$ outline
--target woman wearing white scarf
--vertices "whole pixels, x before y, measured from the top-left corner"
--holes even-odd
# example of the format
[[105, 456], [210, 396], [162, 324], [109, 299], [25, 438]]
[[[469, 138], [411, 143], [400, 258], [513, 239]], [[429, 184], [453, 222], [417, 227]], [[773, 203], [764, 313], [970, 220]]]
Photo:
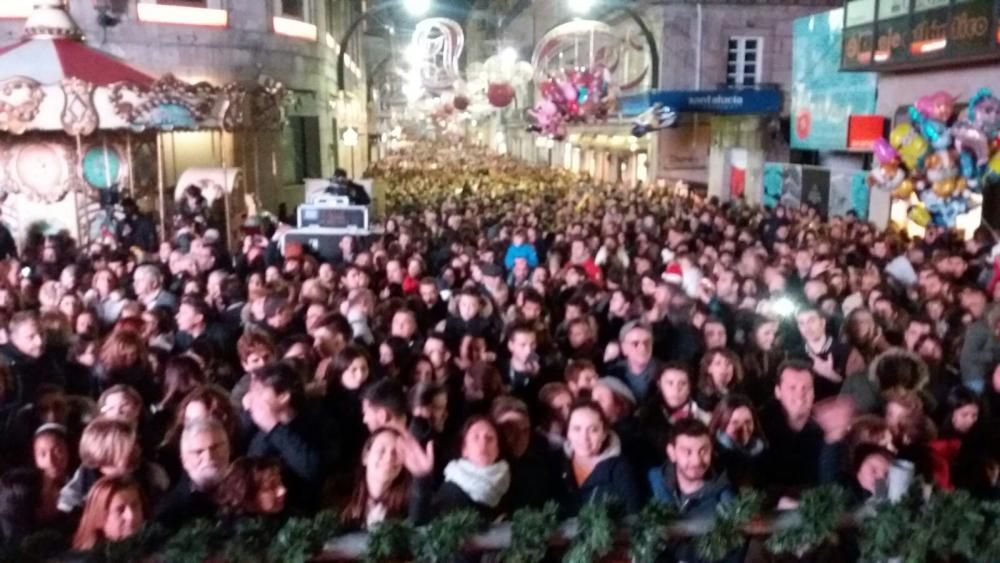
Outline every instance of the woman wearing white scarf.
[[500, 458], [500, 449], [498, 433], [492, 421], [485, 417], [477, 416], [469, 419], [465, 425], [462, 435], [462, 457], [449, 463], [444, 471], [445, 481], [434, 496], [430, 509], [418, 521], [425, 522], [434, 516], [464, 508], [472, 508], [480, 512], [490, 521], [503, 513], [504, 498], [510, 486], [510, 469], [508, 463]]

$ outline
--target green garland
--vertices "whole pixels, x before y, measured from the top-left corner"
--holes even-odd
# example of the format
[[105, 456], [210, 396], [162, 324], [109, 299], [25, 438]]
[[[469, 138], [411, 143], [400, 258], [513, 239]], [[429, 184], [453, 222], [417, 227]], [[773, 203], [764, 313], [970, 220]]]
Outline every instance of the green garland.
[[587, 504], [580, 511], [577, 518], [578, 530], [571, 547], [563, 559], [563, 563], [591, 563], [598, 560], [609, 553], [613, 547], [615, 526], [610, 514], [610, 502], [606, 497]]
[[664, 533], [664, 529], [669, 522], [677, 517], [676, 508], [654, 499], [642, 509], [630, 531], [631, 554], [633, 563], [655, 563], [668, 546]]
[[403, 561], [408, 554], [410, 537], [414, 534], [414, 527], [407, 521], [396, 519], [386, 519], [368, 532], [366, 551], [362, 559], [366, 563], [382, 563], [392, 561]]
[[830, 540], [835, 539], [837, 530], [848, 503], [846, 490], [836, 485], [828, 485], [806, 491], [801, 497], [798, 509], [800, 520], [796, 525], [779, 531], [770, 536], [766, 544], [768, 549], [775, 554], [792, 554], [800, 558], [807, 552]]
[[[881, 563], [894, 558], [909, 563], [947, 560], [1000, 561], [1000, 502], [978, 501], [966, 492], [925, 492], [923, 484], [915, 483], [899, 502], [873, 504], [857, 516], [864, 519], [857, 528], [861, 560]], [[217, 560], [229, 563], [304, 563], [320, 552], [325, 540], [336, 534], [337, 518], [335, 512], [322, 512], [311, 518], [293, 518], [284, 522], [255, 518], [229, 523], [197, 519], [171, 535], [157, 525], [148, 525], [125, 541], [101, 544], [78, 559], [96, 563], [150, 562], [195, 563]], [[473, 511], [459, 511], [442, 516], [429, 525], [419, 528], [401, 520], [388, 520], [371, 529], [363, 561], [374, 563], [411, 560], [422, 563], [443, 563], [452, 559], [481, 527], [481, 517]], [[775, 554], [801, 555], [837, 538], [837, 530], [845, 516], [846, 494], [841, 488], [829, 486], [804, 492], [798, 510], [799, 521], [790, 527], [777, 530], [766, 543]], [[694, 540], [699, 557], [713, 562], [723, 558], [745, 542], [745, 527], [760, 513], [761, 496], [751, 491], [718, 506], [709, 531]], [[522, 509], [513, 514], [510, 545], [498, 555], [503, 563], [524, 563], [543, 560], [558, 525], [556, 504], [550, 503], [541, 509]], [[566, 563], [591, 563], [612, 552], [618, 528], [606, 499], [586, 504], [577, 517], [577, 531], [562, 562]], [[678, 515], [668, 506], [654, 502], [644, 508], [630, 527], [630, 556], [635, 563], [654, 562], [668, 547], [665, 529]], [[20, 546], [0, 551], [0, 561], [36, 562], [49, 561], [63, 549], [62, 540], [44, 532], [25, 539]]]
[[482, 518], [479, 513], [469, 509], [465, 509], [448, 513], [434, 520], [431, 524], [416, 529], [415, 533], [411, 537], [411, 550], [415, 561], [422, 563], [443, 563], [451, 560], [466, 542], [470, 538], [479, 530], [483, 523]]
[[743, 492], [731, 502], [721, 503], [717, 506], [715, 518], [709, 530], [703, 535], [697, 538], [696, 547], [699, 556], [709, 561], [719, 561], [726, 557], [729, 553], [738, 548], [745, 542], [743, 530], [755, 515], [760, 513], [762, 502], [762, 496], [756, 491]]
[[994, 503], [977, 501], [964, 491], [952, 492], [933, 491], [926, 499], [922, 493], [922, 485], [917, 483], [898, 504], [884, 503], [876, 506], [871, 517], [865, 520], [860, 537], [861, 557], [866, 561], [883, 561], [893, 558], [900, 558], [907, 563], [913, 563], [960, 558], [970, 561], [993, 561], [1000, 552], [1000, 542], [997, 538], [998, 527], [997, 518], [1000, 513]]
[[271, 543], [268, 552], [271, 561], [286, 563], [306, 563], [314, 555], [322, 549], [324, 541], [335, 535], [339, 526], [339, 519], [336, 512], [329, 510], [318, 513], [314, 518], [290, 518], [282, 527]]
[[540, 509], [530, 508], [523, 508], [514, 512], [512, 516], [511, 527], [511, 544], [500, 553], [500, 560], [504, 563], [534, 563], [545, 558], [551, 537], [558, 526], [558, 505], [551, 500]]

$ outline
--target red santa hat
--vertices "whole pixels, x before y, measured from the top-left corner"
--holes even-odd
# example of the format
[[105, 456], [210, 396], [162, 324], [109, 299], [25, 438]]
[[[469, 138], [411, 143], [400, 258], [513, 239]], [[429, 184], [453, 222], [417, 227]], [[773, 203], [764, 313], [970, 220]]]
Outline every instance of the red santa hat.
[[683, 273], [680, 263], [673, 261], [668, 263], [662, 276], [662, 279], [668, 283], [680, 285], [683, 281]]

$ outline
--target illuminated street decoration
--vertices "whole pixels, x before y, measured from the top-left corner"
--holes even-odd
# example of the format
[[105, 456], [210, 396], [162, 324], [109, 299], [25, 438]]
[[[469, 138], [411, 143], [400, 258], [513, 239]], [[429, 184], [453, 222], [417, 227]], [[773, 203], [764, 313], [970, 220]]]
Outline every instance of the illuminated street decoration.
[[440, 92], [451, 89], [460, 76], [458, 63], [464, 47], [464, 32], [458, 22], [445, 18], [428, 18], [418, 23], [412, 37], [411, 45], [407, 50], [407, 58], [413, 72], [418, 76], [422, 87], [431, 92]]

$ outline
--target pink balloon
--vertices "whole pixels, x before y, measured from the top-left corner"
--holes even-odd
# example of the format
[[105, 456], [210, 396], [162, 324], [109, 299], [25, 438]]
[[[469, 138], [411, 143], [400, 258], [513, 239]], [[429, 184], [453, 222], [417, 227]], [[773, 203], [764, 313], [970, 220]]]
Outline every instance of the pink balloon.
[[884, 164], [891, 162], [899, 158], [899, 154], [884, 137], [875, 140], [873, 147], [874, 154], [879, 163]]

